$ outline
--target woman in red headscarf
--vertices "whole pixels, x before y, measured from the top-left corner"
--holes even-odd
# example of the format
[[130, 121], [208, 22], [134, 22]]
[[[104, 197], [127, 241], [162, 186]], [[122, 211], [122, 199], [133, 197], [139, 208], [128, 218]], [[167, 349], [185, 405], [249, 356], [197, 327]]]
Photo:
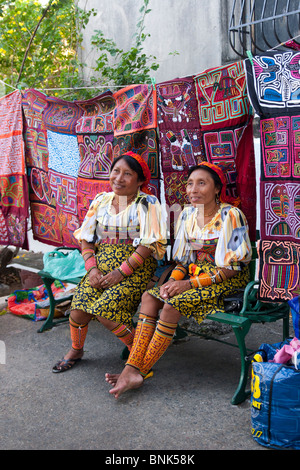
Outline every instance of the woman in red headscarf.
[[157, 265], [156, 261], [163, 258], [166, 248], [166, 223], [162, 215], [160, 203], [149, 189], [150, 171], [143, 158], [132, 152], [128, 152], [113, 160], [110, 173], [110, 184], [112, 191], [99, 193], [92, 202], [81, 227], [73, 233], [80, 243], [87, 273], [77, 287], [73, 297], [69, 319], [72, 347], [64, 357], [56, 363], [52, 370], [56, 373], [67, 371], [83, 357], [83, 349], [89, 322], [94, 317], [113, 333], [130, 349], [134, 334], [132, 320], [148, 283], [152, 277]]
[[[141, 386], [145, 377], [170, 344], [181, 316], [192, 317], [200, 324], [208, 313], [214, 313], [222, 308], [222, 295], [245, 286], [249, 280], [248, 265], [251, 259], [251, 246], [246, 218], [238, 206], [240, 200], [229, 197], [226, 193], [226, 179], [220, 168], [212, 164], [204, 162], [189, 170], [186, 191], [191, 205], [184, 208], [179, 217], [176, 227], [176, 237], [173, 249], [173, 258], [177, 264], [168, 281], [159, 288], [153, 288], [143, 294], [140, 313], [133, 344], [127, 363], [121, 375], [106, 374], [106, 380], [114, 387], [109, 391], [117, 398], [126, 390]], [[161, 309], [159, 320], [158, 313]]]

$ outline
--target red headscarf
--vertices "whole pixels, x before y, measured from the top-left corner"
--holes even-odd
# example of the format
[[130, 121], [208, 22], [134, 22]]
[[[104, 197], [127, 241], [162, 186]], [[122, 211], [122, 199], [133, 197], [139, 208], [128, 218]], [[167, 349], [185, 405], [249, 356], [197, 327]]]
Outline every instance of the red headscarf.
[[149, 184], [151, 177], [151, 173], [149, 168], [147, 164], [141, 156], [133, 152], [129, 151], [121, 155], [127, 155], [135, 159], [140, 165], [142, 169], [143, 174], [145, 178], [145, 180], [141, 186], [141, 191], [142, 191], [147, 194], [153, 194], [149, 185]]
[[218, 175], [220, 179], [222, 184], [222, 188], [219, 196], [220, 202], [224, 203], [228, 203], [232, 205], [237, 207], [240, 203], [240, 199], [239, 197], [235, 198], [227, 195], [226, 192], [226, 186], [227, 184], [225, 175], [221, 169], [217, 165], [207, 162], [201, 162], [198, 166], [198, 167], [205, 166], [209, 167], [211, 169]]

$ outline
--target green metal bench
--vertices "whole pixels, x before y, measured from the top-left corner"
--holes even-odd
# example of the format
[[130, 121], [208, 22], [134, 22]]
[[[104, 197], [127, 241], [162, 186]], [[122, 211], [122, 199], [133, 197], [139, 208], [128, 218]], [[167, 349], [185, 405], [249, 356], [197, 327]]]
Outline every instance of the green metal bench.
[[[45, 286], [48, 292], [49, 298], [49, 312], [48, 316], [41, 327], [38, 330], [39, 333], [43, 332], [52, 328], [63, 322], [68, 321], [68, 317], [64, 317], [56, 319], [54, 319], [55, 309], [56, 305], [58, 305], [62, 303], [72, 299], [74, 293], [67, 293], [66, 291], [66, 296], [56, 299], [53, 294], [51, 287], [54, 281], [57, 280], [77, 285], [83, 277], [76, 277], [72, 279], [67, 279], [59, 278], [61, 279], [54, 278], [46, 271], [42, 270], [37, 273], [42, 279]], [[73, 248], [65, 247], [58, 247], [52, 251], [57, 251], [61, 250], [64, 251], [68, 251], [73, 250]]]

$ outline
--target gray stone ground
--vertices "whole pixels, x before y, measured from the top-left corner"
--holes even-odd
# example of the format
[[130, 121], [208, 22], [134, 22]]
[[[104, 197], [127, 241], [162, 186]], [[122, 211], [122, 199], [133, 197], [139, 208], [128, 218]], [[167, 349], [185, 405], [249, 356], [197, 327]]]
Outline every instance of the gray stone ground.
[[[123, 345], [97, 322], [91, 322], [85, 348], [86, 352], [81, 364], [62, 374], [54, 374], [50, 371], [54, 363], [63, 356], [70, 344], [68, 323], [64, 323], [44, 333], [37, 333], [40, 323], [18, 317], [8, 313], [0, 316], [0, 340], [5, 344], [6, 358], [0, 366], [1, 388], [1, 416], [3, 427], [0, 443], [0, 450], [74, 450], [137, 451], [141, 450], [164, 451], [239, 450], [268, 450], [255, 442], [251, 434], [250, 399], [235, 407], [229, 403], [239, 380], [239, 350], [220, 343], [194, 336], [171, 345], [154, 370], [154, 377], [146, 381], [141, 389], [128, 392], [117, 400], [108, 393], [110, 387], [104, 380], [104, 372], [121, 372], [124, 363], [120, 356]], [[248, 347], [255, 349], [263, 342], [275, 343], [281, 340], [281, 322], [268, 325], [254, 325], [248, 336]], [[231, 332], [224, 335], [228, 339], [235, 339]]]

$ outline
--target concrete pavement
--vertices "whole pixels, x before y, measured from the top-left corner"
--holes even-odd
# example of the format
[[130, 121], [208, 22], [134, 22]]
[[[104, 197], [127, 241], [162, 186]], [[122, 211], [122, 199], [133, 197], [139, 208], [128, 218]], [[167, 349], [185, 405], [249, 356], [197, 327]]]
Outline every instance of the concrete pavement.
[[[0, 443], [0, 450], [71, 450], [136, 451], [140, 450], [157, 451], [245, 450], [268, 450], [255, 442], [251, 435], [250, 399], [235, 407], [230, 402], [239, 378], [239, 350], [220, 343], [193, 336], [171, 345], [161, 360], [155, 365], [153, 378], [147, 380], [141, 389], [129, 391], [117, 400], [108, 393], [110, 387], [104, 380], [105, 372], [120, 372], [124, 364], [120, 356], [122, 344], [96, 321], [91, 322], [86, 342], [84, 359], [73, 369], [62, 374], [54, 374], [50, 371], [54, 363], [64, 355], [70, 345], [68, 324], [64, 323], [44, 333], [37, 333], [40, 324], [8, 313], [0, 316], [0, 340], [5, 343], [6, 357], [5, 364], [0, 364], [1, 388], [1, 415], [4, 428]], [[273, 343], [281, 340], [281, 322], [268, 325], [254, 325], [248, 336], [248, 346], [255, 349], [263, 342]], [[231, 332], [226, 337], [235, 337]]]

